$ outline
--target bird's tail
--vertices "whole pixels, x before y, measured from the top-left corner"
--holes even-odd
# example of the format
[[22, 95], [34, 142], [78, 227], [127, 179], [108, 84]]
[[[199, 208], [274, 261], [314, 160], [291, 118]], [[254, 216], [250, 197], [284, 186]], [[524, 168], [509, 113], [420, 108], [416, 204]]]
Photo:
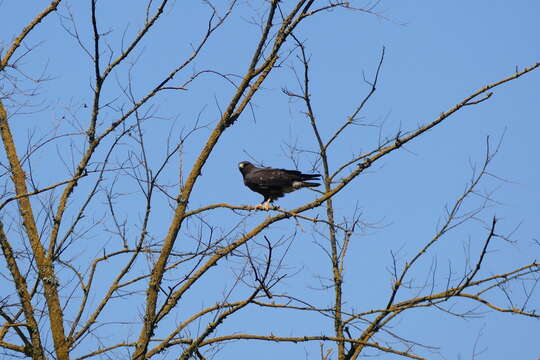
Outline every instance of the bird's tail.
[[319, 174], [301, 174], [302, 181], [309, 180], [317, 180], [322, 176]]

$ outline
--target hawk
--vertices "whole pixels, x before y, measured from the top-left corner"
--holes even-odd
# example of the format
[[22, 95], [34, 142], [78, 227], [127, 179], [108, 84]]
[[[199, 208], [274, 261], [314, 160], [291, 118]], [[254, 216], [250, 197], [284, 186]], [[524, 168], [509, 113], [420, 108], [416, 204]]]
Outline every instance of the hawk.
[[278, 169], [265, 167], [260, 169], [256, 167], [248, 161], [243, 161], [238, 164], [239, 169], [242, 174], [244, 180], [244, 184], [253, 191], [261, 194], [265, 198], [259, 206], [267, 210], [269, 209], [269, 204], [276, 199], [284, 196], [284, 194], [306, 187], [317, 187], [321, 183], [307, 181], [309, 180], [319, 180], [321, 174], [304, 174], [299, 171], [294, 170]]

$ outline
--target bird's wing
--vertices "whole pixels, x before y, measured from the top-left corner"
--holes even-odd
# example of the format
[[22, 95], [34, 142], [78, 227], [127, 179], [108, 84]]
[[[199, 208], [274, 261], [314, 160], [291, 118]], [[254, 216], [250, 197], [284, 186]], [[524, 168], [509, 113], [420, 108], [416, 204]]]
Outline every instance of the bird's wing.
[[301, 173], [297, 171], [292, 170], [288, 170], [268, 168], [260, 168], [250, 172], [246, 177], [249, 182], [263, 188], [277, 188], [289, 186], [298, 179]]

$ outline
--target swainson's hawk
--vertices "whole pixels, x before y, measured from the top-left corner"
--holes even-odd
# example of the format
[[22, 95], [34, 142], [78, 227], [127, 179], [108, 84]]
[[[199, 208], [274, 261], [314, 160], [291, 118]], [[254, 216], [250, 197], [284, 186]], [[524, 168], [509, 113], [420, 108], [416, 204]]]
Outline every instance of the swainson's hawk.
[[261, 194], [264, 198], [262, 207], [268, 210], [270, 202], [272, 202], [276, 199], [281, 197], [285, 194], [299, 189], [305, 187], [318, 187], [320, 183], [306, 181], [309, 180], [317, 180], [322, 176], [319, 174], [304, 174], [299, 171], [293, 170], [279, 169], [264, 167], [266, 168], [258, 168], [249, 162], [243, 161], [238, 164], [240, 172], [241, 172], [246, 186], [253, 191]]

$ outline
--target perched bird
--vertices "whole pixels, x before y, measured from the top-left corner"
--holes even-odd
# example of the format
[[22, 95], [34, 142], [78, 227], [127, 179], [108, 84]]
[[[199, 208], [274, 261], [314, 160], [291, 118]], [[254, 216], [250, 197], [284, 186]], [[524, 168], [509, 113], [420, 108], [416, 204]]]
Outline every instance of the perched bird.
[[239, 169], [242, 174], [244, 180], [244, 184], [250, 189], [263, 195], [264, 199], [260, 206], [268, 211], [271, 202], [278, 198], [282, 197], [286, 193], [292, 192], [304, 187], [318, 187], [320, 183], [306, 181], [309, 180], [317, 180], [322, 176], [319, 174], [304, 174], [299, 171], [293, 170], [278, 169], [272, 168], [258, 168], [249, 162], [243, 161], [238, 164]]

